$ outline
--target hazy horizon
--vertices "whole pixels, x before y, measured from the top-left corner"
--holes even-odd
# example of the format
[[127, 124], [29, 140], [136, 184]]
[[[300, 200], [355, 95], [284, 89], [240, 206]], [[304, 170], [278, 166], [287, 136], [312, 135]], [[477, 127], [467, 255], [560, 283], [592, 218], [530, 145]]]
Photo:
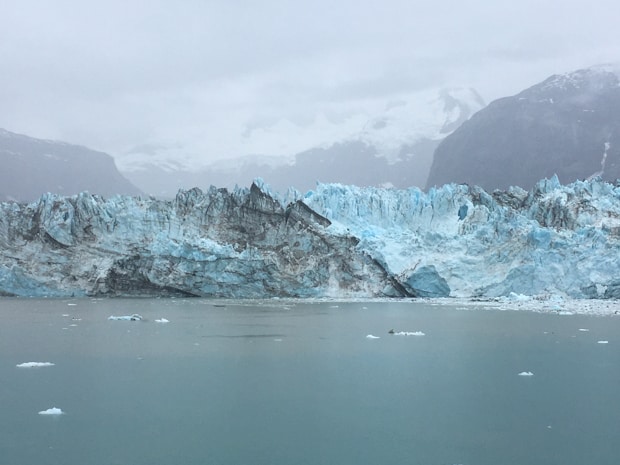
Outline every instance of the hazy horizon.
[[187, 1], [174, 6], [164, 1], [147, 1], [87, 3], [68, 0], [55, 2], [28, 1], [3, 5], [4, 24], [0, 34], [0, 55], [3, 71], [0, 75], [0, 127], [34, 137], [67, 141], [110, 153], [118, 160], [130, 153], [159, 154], [173, 160], [210, 161], [252, 154], [289, 155], [327, 136], [335, 128], [352, 127], [387, 104], [445, 87], [473, 87], [487, 102], [517, 92], [555, 74], [602, 63], [619, 61], [620, 33], [614, 24], [620, 5], [609, 0], [597, 2], [477, 2], [421, 5], [406, 1], [352, 2], [297, 4], [273, 0], [262, 2]]

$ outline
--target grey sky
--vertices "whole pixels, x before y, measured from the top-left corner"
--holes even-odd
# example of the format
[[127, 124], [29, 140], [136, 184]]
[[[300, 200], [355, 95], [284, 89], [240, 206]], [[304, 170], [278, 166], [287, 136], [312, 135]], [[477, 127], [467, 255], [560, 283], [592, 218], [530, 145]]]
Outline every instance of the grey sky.
[[0, 127], [38, 137], [61, 139], [119, 155], [137, 146], [167, 147], [190, 156], [212, 159], [267, 149], [239, 143], [242, 136], [255, 128], [268, 128], [280, 121], [279, 132], [284, 133], [287, 125], [311, 124], [320, 114], [335, 122], [404, 94], [441, 86], [473, 86], [487, 101], [514, 93], [551, 75], [599, 63], [620, 61], [620, 30], [615, 23], [620, 16], [619, 1], [490, 0], [421, 2], [415, 0], [351, 1], [317, 0], [309, 2], [267, 0], [253, 1], [142, 1], [0, 0]]

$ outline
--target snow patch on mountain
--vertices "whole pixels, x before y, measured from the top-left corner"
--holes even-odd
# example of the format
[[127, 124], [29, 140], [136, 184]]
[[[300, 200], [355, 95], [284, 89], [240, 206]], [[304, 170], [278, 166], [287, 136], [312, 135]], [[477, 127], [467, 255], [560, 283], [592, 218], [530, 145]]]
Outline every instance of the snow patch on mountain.
[[[172, 173], [176, 171], [196, 171], [208, 168], [219, 169], [229, 169], [240, 163], [250, 160], [254, 163], [274, 166], [293, 163], [296, 154], [315, 148], [327, 148], [335, 144], [353, 141], [360, 141], [376, 147], [378, 154], [392, 161], [396, 159], [403, 145], [412, 144], [422, 139], [434, 140], [443, 138], [474, 113], [486, 105], [474, 88], [434, 88], [400, 95], [389, 102], [370, 99], [353, 110], [325, 110], [314, 115], [311, 119], [279, 118], [269, 118], [245, 121], [239, 130], [228, 135], [235, 142], [227, 142], [225, 146], [200, 149], [169, 141], [156, 141], [131, 148], [116, 157], [117, 166], [125, 173], [144, 169], [151, 165]], [[202, 143], [205, 147], [227, 136], [221, 133], [217, 138]]]

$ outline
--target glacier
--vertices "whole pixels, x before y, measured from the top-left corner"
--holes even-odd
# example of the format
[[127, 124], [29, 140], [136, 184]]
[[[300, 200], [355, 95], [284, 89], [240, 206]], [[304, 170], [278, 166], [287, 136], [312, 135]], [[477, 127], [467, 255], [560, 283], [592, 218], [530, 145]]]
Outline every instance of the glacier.
[[105, 198], [85, 193], [66, 198], [48, 193], [32, 204], [0, 203], [0, 295], [57, 297], [93, 295], [128, 296], [180, 295], [243, 298], [296, 297], [372, 298], [377, 297], [445, 297], [490, 298], [514, 295], [591, 299], [620, 297], [620, 187], [597, 179], [563, 185], [555, 178], [540, 180], [530, 192], [517, 187], [490, 193], [476, 186], [450, 184], [428, 190], [368, 188], [335, 184], [319, 184], [305, 195], [292, 189], [284, 194], [275, 193], [259, 179], [248, 188], [179, 191], [174, 200], [121, 196]]

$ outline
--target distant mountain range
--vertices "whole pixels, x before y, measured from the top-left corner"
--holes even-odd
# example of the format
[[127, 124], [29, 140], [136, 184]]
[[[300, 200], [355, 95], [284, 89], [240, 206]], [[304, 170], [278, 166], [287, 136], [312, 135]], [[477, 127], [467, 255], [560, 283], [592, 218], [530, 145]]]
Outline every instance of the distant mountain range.
[[[147, 193], [162, 197], [173, 197], [179, 188], [199, 187], [205, 189], [212, 185], [220, 187], [248, 186], [256, 177], [261, 177], [274, 189], [281, 192], [293, 187], [301, 191], [313, 189], [317, 182], [336, 182], [361, 186], [390, 186], [397, 187], [424, 186], [432, 163], [433, 153], [439, 142], [485, 105], [484, 101], [474, 89], [456, 89], [435, 89], [411, 95], [401, 100], [388, 103], [382, 112], [367, 120], [363, 126], [352, 132], [350, 128], [341, 129], [342, 135], [338, 141], [309, 148], [302, 152], [285, 157], [263, 156], [249, 156], [210, 164], [202, 168], [175, 166], [174, 160], [158, 157], [156, 162], [146, 157], [133, 163], [123, 171], [125, 176]], [[341, 130], [333, 127], [332, 133]]]
[[496, 100], [477, 113], [442, 141], [436, 150], [426, 187], [454, 182], [478, 185], [487, 190], [504, 189], [514, 184], [529, 190], [539, 179], [557, 174], [562, 183], [598, 176], [607, 181], [614, 181], [620, 177], [620, 93], [619, 66], [596, 66], [561, 75], [554, 75], [514, 96]]
[[0, 200], [33, 201], [46, 191], [67, 196], [85, 191], [103, 195], [148, 193], [163, 198], [171, 198], [182, 188], [232, 187], [249, 185], [259, 176], [276, 191], [284, 192], [291, 187], [303, 192], [314, 189], [317, 182], [382, 187], [432, 187], [454, 182], [480, 186], [488, 191], [516, 186], [530, 190], [539, 179], [556, 175], [562, 183], [597, 177], [610, 182], [620, 178], [620, 66], [597, 66], [565, 74], [552, 76], [514, 96], [499, 99], [486, 106], [478, 94], [472, 89], [454, 89], [419, 93], [401, 101], [392, 102], [356, 130], [335, 128], [332, 134], [341, 134], [340, 139], [286, 157], [250, 156], [218, 162], [200, 168], [183, 165], [172, 156], [137, 157], [120, 173], [110, 155], [67, 143], [37, 139], [0, 129]]
[[39, 198], [43, 193], [50, 192], [63, 195], [71, 195], [84, 191], [105, 196], [117, 194], [138, 195], [141, 191], [120, 174], [115, 165], [113, 158], [107, 154], [91, 150], [85, 147], [54, 141], [37, 139], [0, 129], [0, 201], [11, 201], [28, 202]]

